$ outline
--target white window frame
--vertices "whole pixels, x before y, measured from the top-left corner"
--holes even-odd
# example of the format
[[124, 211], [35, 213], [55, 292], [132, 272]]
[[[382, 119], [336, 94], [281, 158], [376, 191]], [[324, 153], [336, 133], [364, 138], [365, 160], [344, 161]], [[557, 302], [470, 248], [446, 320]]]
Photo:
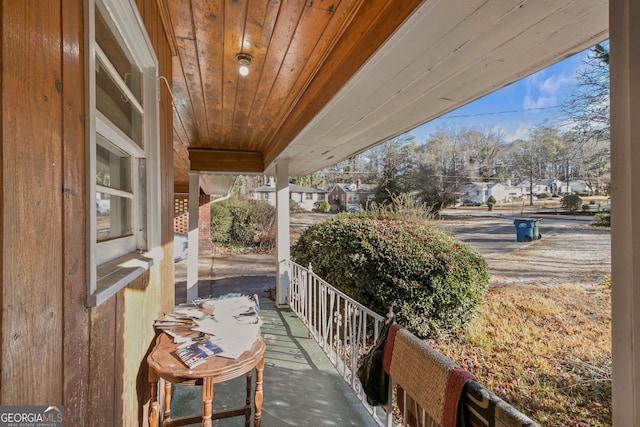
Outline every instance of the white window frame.
[[[91, 307], [100, 305], [149, 269], [162, 258], [163, 253], [160, 247], [160, 195], [159, 102], [158, 61], [136, 6], [131, 0], [86, 0], [87, 51], [86, 62], [87, 77], [86, 81], [88, 129], [87, 135], [88, 193], [87, 215], [88, 221], [87, 239], [89, 274], [87, 290], [87, 305]], [[117, 75], [115, 84], [133, 99], [132, 104], [140, 112], [143, 122], [142, 148], [96, 109], [96, 64], [99, 58], [103, 65], [108, 59], [97, 44], [95, 37], [95, 22], [97, 3], [101, 3], [105, 13], [109, 15], [118, 28], [113, 30], [125, 41], [122, 48], [128, 50], [142, 71], [142, 107]], [[108, 193], [132, 199], [132, 235], [97, 243], [96, 193], [105, 189]], [[96, 155], [97, 133], [131, 156], [131, 192], [122, 192], [96, 185]], [[105, 67], [111, 76], [115, 70], [107, 63]]]

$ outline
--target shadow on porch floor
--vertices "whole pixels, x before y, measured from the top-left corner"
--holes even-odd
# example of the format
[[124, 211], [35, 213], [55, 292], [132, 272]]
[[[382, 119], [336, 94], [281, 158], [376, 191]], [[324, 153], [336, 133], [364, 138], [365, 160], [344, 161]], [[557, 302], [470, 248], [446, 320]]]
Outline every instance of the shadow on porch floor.
[[[315, 341], [308, 338], [307, 329], [290, 309], [277, 309], [272, 301], [263, 292], [259, 294], [261, 309], [260, 313], [263, 320], [262, 333], [267, 345], [264, 376], [264, 401], [262, 413], [262, 427], [295, 426], [366, 426], [376, 425], [343, 381]], [[229, 292], [256, 293], [255, 285], [261, 288], [265, 286], [263, 282], [275, 284], [275, 274], [254, 277], [256, 283], [253, 287], [244, 280], [210, 277], [206, 273], [199, 278], [206, 280], [206, 284], [199, 294], [217, 296]], [[201, 387], [176, 386], [172, 395], [172, 416], [177, 417], [202, 413]], [[244, 376], [235, 380], [216, 385], [214, 389], [213, 411], [241, 406], [244, 399], [245, 381]], [[244, 426], [244, 417], [236, 417], [212, 422], [214, 426]], [[263, 260], [251, 259], [250, 263], [255, 266]], [[239, 270], [251, 267], [244, 265]], [[266, 263], [272, 262], [267, 258]], [[210, 261], [200, 260], [205, 263]]]

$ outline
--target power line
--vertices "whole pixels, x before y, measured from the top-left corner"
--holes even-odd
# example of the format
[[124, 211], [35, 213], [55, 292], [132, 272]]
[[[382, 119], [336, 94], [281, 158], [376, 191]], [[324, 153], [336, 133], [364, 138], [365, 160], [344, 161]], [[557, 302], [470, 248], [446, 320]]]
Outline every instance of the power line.
[[470, 114], [450, 116], [442, 116], [434, 120], [448, 119], [459, 118], [467, 118], [471, 117], [484, 116], [505, 114], [525, 112], [534, 111], [539, 111], [543, 110], [556, 109], [562, 107], [557, 105], [558, 106], [545, 107], [533, 108], [517, 110], [510, 110], [495, 112], [491, 112]]

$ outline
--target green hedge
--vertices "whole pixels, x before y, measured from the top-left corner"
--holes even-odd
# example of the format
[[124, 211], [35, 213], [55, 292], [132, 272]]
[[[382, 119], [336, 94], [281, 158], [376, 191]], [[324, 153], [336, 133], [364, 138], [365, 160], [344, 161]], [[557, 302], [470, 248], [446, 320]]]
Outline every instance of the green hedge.
[[261, 250], [272, 250], [275, 246], [275, 208], [264, 201], [249, 201], [234, 197], [225, 201], [211, 204], [211, 241], [218, 246], [237, 248], [255, 248]]
[[582, 204], [582, 199], [576, 194], [565, 195], [562, 199], [562, 207], [568, 210], [568, 212], [572, 214], [577, 212], [581, 208]]
[[594, 216], [593, 224], [597, 225], [610, 227], [611, 225], [611, 217], [610, 213], [599, 213]]
[[304, 231], [292, 249], [292, 254], [296, 262], [304, 266], [312, 265], [314, 272], [353, 298], [379, 313], [386, 313], [389, 307], [393, 307], [399, 323], [420, 337], [434, 337], [461, 329], [474, 315], [488, 287], [489, 279], [486, 261], [469, 246], [446, 234], [424, 221], [399, 219], [391, 217], [374, 219], [366, 214], [341, 214], [332, 219], [312, 226]]
[[233, 220], [230, 210], [226, 206], [219, 203], [212, 203], [210, 207], [211, 215], [211, 241], [220, 245], [225, 245], [229, 243], [230, 239], [230, 232]]
[[315, 202], [314, 203], [314, 207], [313, 212], [327, 213], [330, 211], [331, 207], [329, 203], [323, 200], [319, 200]]

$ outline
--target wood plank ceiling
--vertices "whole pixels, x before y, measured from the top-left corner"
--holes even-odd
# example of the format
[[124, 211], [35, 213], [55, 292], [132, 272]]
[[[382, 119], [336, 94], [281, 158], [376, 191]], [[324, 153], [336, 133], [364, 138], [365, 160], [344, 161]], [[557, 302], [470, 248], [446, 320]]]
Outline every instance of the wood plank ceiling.
[[[603, 40], [608, 37], [608, 4], [606, 0], [183, 0], [167, 0], [169, 26], [175, 34], [173, 71], [174, 121], [174, 172], [176, 192], [186, 190], [189, 170], [235, 173], [273, 173], [273, 162], [280, 157], [289, 158], [291, 175], [305, 174], [327, 166], [410, 129]], [[239, 75], [236, 54], [245, 52], [253, 57], [248, 77]]]
[[[230, 172], [264, 172], [266, 159], [273, 159], [314, 115], [406, 18], [415, 8], [420, 0], [329, 0], [285, 1], [263, 0], [167, 0], [177, 54], [174, 58], [173, 91], [175, 109], [174, 120], [174, 176], [177, 191], [185, 191], [190, 169]], [[239, 75], [236, 57], [239, 52], [253, 56], [248, 77]]]

